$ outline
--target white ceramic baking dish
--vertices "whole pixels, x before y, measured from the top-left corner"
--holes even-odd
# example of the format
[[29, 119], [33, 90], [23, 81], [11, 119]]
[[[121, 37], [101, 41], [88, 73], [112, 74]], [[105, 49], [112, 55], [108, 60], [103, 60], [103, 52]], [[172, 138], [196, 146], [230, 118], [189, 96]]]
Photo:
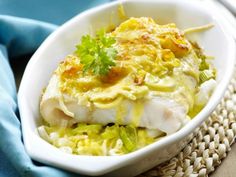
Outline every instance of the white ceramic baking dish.
[[236, 1], [234, 0], [220, 0], [220, 2], [222, 2], [232, 13], [236, 15]]
[[211, 3], [205, 2], [190, 1], [154, 0], [133, 0], [122, 2], [124, 8], [128, 17], [137, 17], [146, 16], [154, 18], [159, 24], [163, 24], [173, 22], [181, 29], [213, 23], [215, 27], [207, 31], [191, 35], [190, 38], [197, 41], [205, 50], [207, 54], [215, 57], [214, 64], [218, 70], [217, 85], [213, 94], [205, 108], [190, 122], [177, 132], [141, 149], [126, 155], [118, 156], [82, 156], [66, 154], [62, 152], [48, 143], [39, 136], [36, 129], [39, 124], [39, 101], [42, 90], [47, 84], [53, 72], [56, 68], [59, 62], [67, 55], [75, 50], [75, 45], [79, 42], [82, 35], [96, 31], [96, 30], [109, 25], [112, 17], [113, 23], [118, 24], [120, 21], [118, 17], [117, 8], [121, 2], [115, 2], [94, 8], [84, 12], [73, 18], [63, 25], [46, 39], [32, 57], [27, 66], [21, 83], [18, 95], [19, 108], [21, 117], [24, 142], [27, 151], [31, 158], [40, 162], [58, 167], [75, 172], [88, 175], [100, 175], [125, 177], [126, 176], [133, 176], [145, 171], [169, 159], [177, 154], [188, 142], [191, 138], [193, 132], [209, 115], [214, 109], [221, 99], [229, 81], [234, 68], [235, 50], [235, 45], [233, 40], [227, 32], [227, 23], [218, 18], [218, 12], [211, 8]]

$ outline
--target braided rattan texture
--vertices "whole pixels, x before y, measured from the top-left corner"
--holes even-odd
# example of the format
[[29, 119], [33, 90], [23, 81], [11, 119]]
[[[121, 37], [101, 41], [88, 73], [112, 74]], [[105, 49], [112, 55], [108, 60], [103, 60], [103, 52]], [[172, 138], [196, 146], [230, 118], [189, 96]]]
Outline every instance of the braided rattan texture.
[[230, 146], [234, 143], [236, 135], [236, 71], [234, 77], [229, 85], [224, 97], [221, 102], [216, 109], [206, 121], [197, 129], [194, 137], [191, 141], [177, 156], [173, 158], [169, 161], [156, 167], [141, 175], [138, 177], [154, 177], [158, 176], [163, 177], [205, 177], [215, 170], [216, 167], [220, 165], [222, 159], [226, 157], [227, 153], [231, 150]]

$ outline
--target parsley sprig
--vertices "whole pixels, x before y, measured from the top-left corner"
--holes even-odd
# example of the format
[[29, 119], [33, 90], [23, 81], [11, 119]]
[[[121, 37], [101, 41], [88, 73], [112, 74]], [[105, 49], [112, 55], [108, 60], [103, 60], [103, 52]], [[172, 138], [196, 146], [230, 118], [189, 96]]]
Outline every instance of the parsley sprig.
[[106, 34], [104, 30], [100, 30], [97, 34], [95, 38], [91, 37], [90, 35], [86, 35], [82, 37], [81, 42], [82, 43], [76, 46], [77, 50], [75, 52], [80, 58], [80, 62], [84, 65], [83, 67], [83, 71], [84, 73], [90, 71], [96, 75], [107, 75], [112, 66], [115, 66], [115, 59], [117, 54], [117, 50], [112, 46], [115, 42], [114, 38], [107, 35]]

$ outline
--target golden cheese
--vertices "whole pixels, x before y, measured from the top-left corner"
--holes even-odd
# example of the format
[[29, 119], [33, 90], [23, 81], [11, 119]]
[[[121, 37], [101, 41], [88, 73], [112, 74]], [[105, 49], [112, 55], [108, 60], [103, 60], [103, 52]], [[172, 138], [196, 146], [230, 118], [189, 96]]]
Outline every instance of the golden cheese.
[[[131, 18], [122, 23], [113, 31], [106, 34], [115, 38], [116, 42], [114, 46], [118, 52], [117, 57], [115, 61], [116, 65], [109, 72], [107, 76], [96, 76], [91, 73], [84, 74], [82, 70], [83, 66], [80, 62], [80, 59], [75, 55], [70, 55], [66, 57], [65, 61], [60, 64], [56, 72], [60, 79], [59, 87], [61, 92], [77, 99], [80, 104], [85, 105], [94, 105], [100, 108], [108, 108], [117, 106], [123, 98], [133, 100], [148, 98], [149, 94], [165, 96], [173, 99], [184, 104], [190, 109], [194, 106], [194, 94], [196, 93], [199, 80], [199, 66], [201, 61], [195, 53], [191, 44], [180, 30], [173, 23], [165, 25], [158, 25], [152, 18], [144, 17], [140, 18]], [[189, 82], [192, 82], [193, 88], [189, 88]]]

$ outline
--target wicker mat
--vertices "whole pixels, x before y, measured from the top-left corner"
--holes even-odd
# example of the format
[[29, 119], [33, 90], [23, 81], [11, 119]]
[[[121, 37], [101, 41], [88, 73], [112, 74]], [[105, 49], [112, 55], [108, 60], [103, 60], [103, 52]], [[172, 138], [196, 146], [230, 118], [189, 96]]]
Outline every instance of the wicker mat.
[[230, 147], [234, 142], [236, 135], [236, 70], [234, 76], [229, 85], [224, 97], [216, 109], [206, 121], [198, 128], [197, 132], [194, 137], [191, 141], [178, 155], [167, 162], [158, 166], [139, 176], [140, 177], [152, 177], [156, 176], [165, 177], [203, 177], [208, 176], [208, 174], [214, 171], [216, 167], [220, 165], [221, 161], [225, 158], [227, 154], [231, 149]]

